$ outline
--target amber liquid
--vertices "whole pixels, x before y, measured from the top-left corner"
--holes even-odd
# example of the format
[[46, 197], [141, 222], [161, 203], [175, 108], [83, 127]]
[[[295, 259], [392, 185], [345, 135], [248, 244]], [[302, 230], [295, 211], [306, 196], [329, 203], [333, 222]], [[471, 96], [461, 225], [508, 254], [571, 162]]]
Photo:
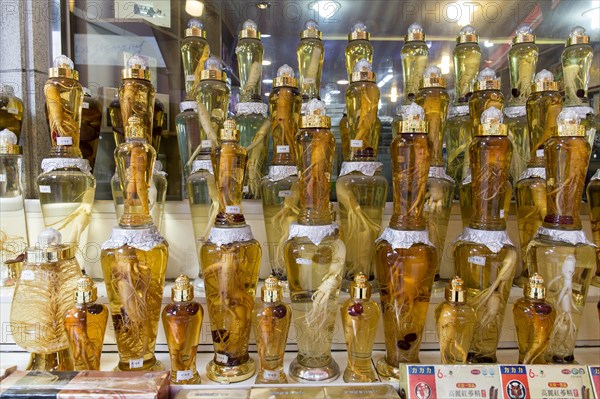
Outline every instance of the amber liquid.
[[146, 127], [146, 143], [153, 143], [152, 137], [153, 133], [155, 94], [155, 90], [150, 81], [131, 78], [133, 79], [123, 79], [119, 91], [119, 98], [121, 110], [121, 119], [124, 126], [127, 126], [130, 117], [135, 116], [141, 120], [142, 125]]
[[[81, 152], [79, 148], [81, 119], [83, 95], [83, 89], [80, 83], [76, 80], [64, 77], [55, 77], [49, 79], [44, 87], [44, 94], [46, 98], [46, 110], [50, 127], [51, 141], [53, 148], [50, 153], [52, 157], [81, 157]], [[58, 137], [65, 138], [70, 138], [71, 143], [66, 145], [57, 143]]]
[[[216, 224], [221, 225], [244, 224], [244, 217], [241, 212], [242, 190], [244, 179], [246, 165], [248, 157], [245, 149], [236, 142], [227, 140], [222, 142], [220, 147], [216, 148], [211, 155], [213, 168], [215, 172], [215, 179], [219, 200], [219, 214], [216, 219]], [[230, 207], [240, 207], [239, 212], [234, 212], [230, 209], [238, 210]]]
[[342, 135], [342, 145], [343, 157], [345, 161], [367, 161], [376, 159], [379, 139], [379, 130], [376, 125], [378, 106], [380, 95], [379, 87], [373, 82], [353, 82], [346, 92], [346, 98], [347, 118], [348, 128], [347, 135]]
[[529, 166], [545, 167], [543, 151], [539, 153], [539, 150], [543, 150], [545, 142], [552, 136], [554, 128], [557, 126], [557, 117], [562, 109], [562, 98], [559, 92], [549, 91], [532, 93], [526, 104], [530, 141], [529, 147], [530, 151], [530, 159]]
[[415, 102], [423, 108], [425, 112], [425, 118], [428, 123], [428, 138], [431, 145], [431, 166], [444, 166], [443, 152], [443, 145], [444, 131], [450, 99], [445, 89], [436, 87], [426, 88], [420, 90], [415, 98]]
[[284, 372], [284, 358], [290, 324], [292, 315], [290, 307], [282, 302], [264, 302], [256, 306], [254, 313], [253, 321], [259, 360], [256, 382], [257, 384], [274, 383], [287, 383], [287, 378]]
[[69, 342], [71, 355], [73, 358], [75, 370], [99, 370], [103, 343], [109, 314], [108, 309], [104, 305], [93, 303], [81, 305], [77, 304], [67, 312], [65, 319], [65, 326]]
[[588, 88], [590, 76], [590, 71], [593, 58], [593, 50], [589, 44], [575, 44], [565, 48], [561, 56], [565, 94], [565, 106], [573, 106], [587, 104]]
[[346, 69], [348, 73], [348, 81], [350, 81], [353, 70], [354, 72], [354, 67], [357, 62], [362, 59], [366, 59], [371, 65], [373, 61], [373, 47], [369, 40], [360, 39], [350, 41], [346, 47], [345, 52], [345, 61]]
[[466, 175], [465, 171], [469, 164], [469, 153], [468, 149], [472, 139], [472, 130], [471, 121], [469, 115], [465, 114], [449, 118], [446, 123], [444, 134], [447, 153], [447, 173], [454, 179], [457, 184], [460, 184]]
[[261, 97], [261, 84], [263, 52], [263, 45], [259, 39], [251, 38], [241, 38], [235, 50], [237, 56], [240, 80], [241, 96], [241, 101], [260, 101]]
[[419, 84], [427, 66], [428, 58], [428, 47], [424, 41], [411, 41], [405, 43], [402, 48], [401, 54], [404, 88], [404, 96], [403, 103], [407, 104], [417, 93], [419, 89]]
[[504, 97], [500, 90], [481, 90], [473, 93], [469, 100], [469, 113], [471, 121], [472, 134], [474, 135], [478, 134], [479, 125], [481, 125], [481, 117], [484, 111], [492, 107], [494, 107], [502, 111], [504, 110]]
[[454, 183], [447, 179], [433, 177], [429, 177], [427, 181], [427, 190], [426, 199], [424, 207], [424, 216], [427, 222], [430, 241], [434, 244], [436, 251], [437, 266], [436, 273], [436, 280], [440, 279], [440, 269], [446, 248], [445, 246], [448, 226], [454, 195]]
[[185, 83], [186, 99], [195, 99], [196, 96], [201, 73], [204, 69], [205, 63], [210, 55], [210, 49], [206, 39], [194, 36], [190, 36], [183, 39], [181, 46], [182, 64], [185, 76]]
[[238, 114], [235, 118], [240, 136], [240, 144], [246, 148], [253, 146], [248, 152], [248, 160], [244, 180], [244, 198], [249, 199], [260, 199], [260, 185], [261, 179], [265, 176], [267, 169], [267, 158], [269, 146], [268, 125], [270, 121], [260, 114], [249, 114], [251, 115]]
[[16, 97], [9, 95], [4, 95], [4, 93], [0, 95], [0, 130], [8, 129], [14, 133], [18, 139], [20, 138], [23, 119], [24, 109], [22, 101]]
[[519, 364], [546, 364], [545, 353], [547, 349], [551, 332], [556, 318], [556, 312], [552, 306], [544, 300], [538, 300], [526, 298], [520, 298], [513, 306], [513, 313], [519, 350]]
[[517, 43], [512, 45], [509, 51], [509, 65], [511, 89], [511, 95], [510, 106], [524, 105], [531, 92], [531, 84], [534, 78], [538, 57], [538, 47], [533, 43]]
[[477, 43], [461, 43], [456, 46], [453, 53], [454, 61], [454, 72], [456, 93], [455, 94], [455, 103], [465, 102], [468, 101], [468, 94], [473, 92], [475, 82], [477, 81], [477, 76], [479, 71], [481, 59], [481, 51]]
[[600, 287], [600, 180], [591, 180], [587, 187], [587, 198], [590, 209], [590, 216], [592, 231], [593, 242], [597, 245], [596, 252], [596, 273], [592, 280], [592, 285]]
[[508, 128], [508, 136], [513, 146], [513, 155], [511, 161], [511, 168], [510, 173], [512, 182], [518, 181], [521, 175], [526, 168], [529, 161], [530, 150], [529, 149], [529, 135], [526, 115], [516, 117], [511, 117], [505, 116], [504, 123], [506, 123]]
[[471, 342], [476, 323], [476, 313], [470, 305], [453, 302], [446, 300], [438, 305], [435, 310], [436, 329], [440, 345], [441, 364], [466, 364], [468, 352]]
[[[230, 90], [225, 82], [217, 80], [203, 80], [199, 86], [196, 99], [198, 103], [199, 108], [203, 106], [206, 110], [210, 120], [203, 121], [200, 117], [200, 141], [211, 139], [208, 135], [203, 126], [210, 124], [215, 135], [218, 135], [228, 114], [228, 109], [230, 98]], [[201, 151], [201, 153], [208, 155], [211, 149], [207, 148], [205, 152]]]
[[305, 99], [320, 98], [320, 90], [322, 70], [324, 58], [324, 46], [321, 40], [314, 38], [305, 38], [301, 40], [297, 49], [297, 54], [299, 70], [299, 85], [302, 96]]
[[271, 124], [270, 128], [273, 142], [273, 157], [271, 161], [271, 165], [296, 165], [295, 136], [298, 130], [298, 126], [302, 99], [297, 88], [287, 87], [278, 87], [273, 89], [269, 97], [270, 114]]

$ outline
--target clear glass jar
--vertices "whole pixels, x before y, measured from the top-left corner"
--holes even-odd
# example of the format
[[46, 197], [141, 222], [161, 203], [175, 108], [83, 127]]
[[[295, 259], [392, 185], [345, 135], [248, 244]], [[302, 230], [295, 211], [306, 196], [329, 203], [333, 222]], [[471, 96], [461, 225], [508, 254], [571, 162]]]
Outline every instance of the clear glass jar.
[[404, 88], [403, 99], [403, 103], [407, 104], [414, 99], [419, 89], [421, 79], [427, 66], [428, 58], [428, 47], [425, 41], [425, 37], [422, 26], [415, 23], [410, 25], [401, 50], [401, 54]]
[[474, 86], [477, 80], [477, 76], [481, 61], [481, 50], [478, 43], [479, 39], [473, 26], [467, 25], [462, 28], [457, 39], [457, 44], [453, 52], [454, 64], [455, 100], [454, 104], [457, 105], [468, 102], [470, 93], [474, 92]]
[[267, 171], [267, 158], [269, 146], [269, 129], [270, 121], [267, 117], [267, 105], [262, 103], [238, 103], [236, 108], [237, 112], [235, 119], [240, 135], [240, 144], [245, 147], [248, 153], [248, 161], [245, 174], [244, 185], [244, 199], [260, 199], [260, 183]]
[[565, 94], [565, 106], [575, 106], [588, 104], [588, 88], [593, 57], [593, 50], [589, 43], [590, 38], [586, 33], [584, 28], [576, 25], [571, 31], [564, 50], [561, 56]]
[[184, 33], [184, 38], [181, 42], [181, 51], [183, 71], [184, 71], [185, 83], [186, 100], [191, 100], [196, 98], [198, 85], [201, 78], [201, 73], [204, 69], [205, 63], [210, 55], [210, 47], [206, 39], [206, 32], [201, 21], [195, 18], [188, 20], [187, 28]]
[[110, 127], [112, 128], [114, 137], [115, 145], [121, 144], [124, 140], [124, 126], [122, 118], [121, 107], [119, 99], [118, 94], [117, 94], [114, 99], [110, 102], [108, 110], [110, 123]]
[[[134, 116], [140, 119], [141, 123], [144, 127], [146, 134], [146, 141], [153, 144], [153, 125], [155, 121], [155, 89], [150, 80], [151, 76], [146, 61], [135, 54], [128, 60], [126, 68], [122, 70], [122, 80], [118, 91], [121, 113], [121, 119], [124, 128], [126, 128], [130, 118]], [[162, 119], [160, 127], [162, 131]], [[117, 145], [121, 144], [120, 140]]]
[[308, 100], [315, 98], [320, 98], [320, 93], [321, 79], [324, 57], [324, 45], [322, 41], [322, 34], [318, 29], [317, 23], [310, 19], [306, 24], [306, 28], [301, 34], [301, 39], [296, 50], [299, 69], [299, 86], [303, 99]]
[[246, 20], [243, 25], [243, 29], [238, 33], [238, 42], [235, 51], [237, 56], [241, 93], [241, 102], [257, 101], [261, 101], [262, 65], [264, 49], [260, 37], [260, 33], [255, 22], [251, 20]]
[[[219, 60], [214, 57], [209, 57], [205, 65], [205, 69], [201, 73], [201, 78], [196, 98], [198, 106], [198, 112], [200, 123], [200, 141], [209, 140], [213, 141], [213, 147], [217, 145], [219, 131], [223, 126], [224, 122], [228, 115], [228, 110], [230, 98], [230, 90], [226, 82], [227, 78], [226, 74], [222, 70], [222, 66]], [[203, 154], [210, 154], [210, 148], [202, 148]]]
[[83, 88], [84, 94], [82, 106], [80, 137], [79, 147], [81, 151], [83, 158], [88, 160], [92, 169], [94, 168], [94, 165], [99, 142], [102, 119], [103, 115], [101, 102], [96, 98], [92, 97], [89, 89]]
[[366, 31], [367, 27], [363, 23], [358, 23], [353, 26], [352, 31], [348, 36], [348, 43], [345, 50], [345, 63], [348, 74], [348, 81], [351, 81], [351, 77], [355, 65], [360, 59], [365, 59], [372, 64], [373, 60], [373, 47], [370, 41], [370, 34]]

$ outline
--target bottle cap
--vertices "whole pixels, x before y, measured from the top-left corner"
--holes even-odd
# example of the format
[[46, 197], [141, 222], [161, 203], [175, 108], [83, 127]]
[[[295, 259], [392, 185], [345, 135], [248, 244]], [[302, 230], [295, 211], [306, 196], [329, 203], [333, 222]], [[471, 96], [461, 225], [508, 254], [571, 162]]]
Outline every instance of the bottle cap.
[[358, 61], [354, 66], [353, 74], [352, 72], [351, 77], [351, 83], [362, 81], [369, 82], [376, 82], [376, 74], [372, 70], [372, 65], [368, 60], [363, 58]]
[[558, 82], [554, 82], [554, 75], [549, 71], [545, 69], [537, 73], [534, 78], [534, 83], [532, 83], [531, 88], [532, 92], [553, 91], [558, 91]]
[[146, 139], [147, 130], [145, 125], [143, 125], [141, 119], [134, 115], [128, 119], [124, 134], [126, 139]]
[[248, 38], [254, 38], [260, 40], [260, 33], [257, 28], [257, 24], [253, 21], [249, 19], [243, 23], [243, 25], [242, 30], [239, 31], [238, 36], [239, 39]]
[[185, 112], [183, 111], [190, 110], [196, 112], [198, 111], [198, 106], [197, 101], [182, 101], [180, 104], [180, 112]]
[[420, 133], [427, 133], [428, 126], [425, 117], [424, 108], [413, 102], [408, 105], [401, 107], [401, 115], [402, 119], [398, 123], [398, 127], [397, 131], [401, 134]]
[[500, 80], [496, 76], [496, 74], [494, 70], [490, 68], [485, 68], [479, 72], [478, 79], [475, 85], [474, 91], [491, 90], [501, 90], [501, 84]]
[[83, 275], [77, 282], [76, 290], [74, 296], [76, 304], [84, 304], [96, 302], [97, 298], [97, 289], [92, 279], [88, 275]]
[[567, 108], [560, 112], [557, 118], [557, 126], [554, 127], [554, 134], [557, 136], [585, 136], [585, 127], [581, 123], [580, 119], [578, 115], [575, 111], [570, 110]]
[[305, 105], [305, 115], [302, 115], [300, 122], [300, 128], [331, 128], [331, 118], [328, 116], [326, 116], [326, 112], [325, 103], [317, 99], [312, 99], [307, 103]]
[[219, 59], [213, 56], [210, 56], [205, 63], [205, 69], [201, 71], [200, 78], [201, 81], [206, 80], [219, 80], [225, 82], [226, 80], [226, 73], [222, 69], [222, 65]]
[[421, 80], [420, 85], [420, 89], [434, 87], [446, 88], [446, 81], [442, 76], [441, 69], [434, 65], [429, 65], [426, 69]]
[[78, 81], [78, 71], [75, 70], [73, 61], [65, 55], [60, 55], [54, 59], [52, 68], [49, 68], [48, 72], [49, 78], [60, 77], [64, 77], [73, 79]]
[[419, 24], [415, 22], [409, 26], [407, 34], [404, 39], [406, 43], [414, 41], [425, 41], [425, 36], [423, 27]]
[[588, 34], [587, 36], [584, 28], [580, 26], [575, 26], [571, 31], [568, 38], [566, 42], [566, 46], [569, 46], [577, 44], [589, 44], [590, 38]]
[[357, 299], [369, 299], [371, 295], [371, 286], [369, 282], [368, 283], [368, 278], [365, 274], [361, 272], [356, 275], [352, 284], [351, 283], [350, 291], [352, 298]]
[[38, 242], [34, 247], [26, 248], [26, 257], [27, 263], [33, 263], [37, 264], [44, 263], [54, 263], [60, 260], [75, 258], [76, 244], [61, 244], [62, 238], [60, 231], [51, 228], [47, 228], [38, 234]]
[[298, 84], [297, 79], [294, 78], [294, 71], [289, 65], [285, 64], [277, 70], [277, 76], [274, 80], [273, 85], [274, 88], [279, 87], [290, 87], [297, 88]]
[[481, 118], [481, 123], [478, 127], [477, 135], [482, 136], [506, 136], [508, 133], [507, 125], [503, 123], [503, 115], [502, 111], [495, 107], [491, 107], [483, 111]]
[[447, 301], [459, 303], [466, 303], [466, 291], [464, 287], [464, 282], [462, 278], [455, 276], [447, 285], [445, 289], [445, 297]]
[[200, 37], [206, 39], [206, 31], [204, 30], [203, 23], [199, 20], [195, 18], [193, 18], [188, 21], [187, 28], [184, 33], [186, 38], [187, 37]]
[[122, 79], [140, 79], [149, 81], [151, 78], [151, 73], [148, 67], [147, 61], [139, 55], [132, 55], [127, 62], [127, 67], [122, 70]]
[[459, 35], [457, 38], [457, 44], [468, 43], [478, 43], [479, 39], [478, 36], [474, 27], [470, 25], [467, 25], [460, 29]]
[[301, 39], [310, 38], [315, 38], [321, 40], [322, 40], [322, 33], [319, 29], [317, 22], [311, 19], [312, 20], [308, 20], [305, 24], [305, 30], [302, 31], [300, 35]]
[[172, 288], [172, 300], [175, 302], [188, 302], [194, 300], [194, 290], [189, 278], [182, 274], [176, 278], [174, 285]]
[[367, 30], [367, 28], [365, 24], [361, 22], [357, 22], [353, 27], [351, 32], [348, 36], [348, 41], [361, 40], [370, 40], [370, 34]]
[[18, 144], [18, 139], [15, 133], [8, 129], [3, 129], [5, 130], [0, 131], [0, 155], [17, 155], [21, 153], [21, 148]]
[[261, 291], [261, 300], [268, 303], [277, 302], [281, 301], [282, 297], [282, 289], [277, 278], [271, 275], [265, 281]]
[[546, 289], [544, 285], [544, 280], [542, 276], [535, 272], [529, 279], [528, 283], [524, 288], [524, 295], [531, 299], [545, 299], [546, 293]]
[[227, 141], [239, 141], [239, 132], [237, 129], [237, 124], [235, 120], [231, 118], [227, 118], [224, 122], [223, 126], [220, 131], [220, 139]]
[[522, 24], [517, 27], [514, 38], [513, 36], [513, 41], [512, 39], [513, 44], [524, 43], [535, 43], [535, 35], [533, 34], [533, 30], [528, 24]]

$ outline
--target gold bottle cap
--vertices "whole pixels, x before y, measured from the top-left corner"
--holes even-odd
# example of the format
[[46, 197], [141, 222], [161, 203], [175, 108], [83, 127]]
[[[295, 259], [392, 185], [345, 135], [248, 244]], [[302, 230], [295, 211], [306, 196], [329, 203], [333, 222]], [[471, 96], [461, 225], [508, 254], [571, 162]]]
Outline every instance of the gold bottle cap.
[[223, 126], [220, 131], [220, 139], [223, 141], [239, 141], [239, 132], [237, 129], [237, 124], [235, 120], [231, 118], [227, 118], [224, 122]]
[[210, 56], [205, 63], [205, 69], [201, 71], [200, 79], [201, 81], [206, 80], [219, 80], [225, 82], [227, 77], [225, 72], [223, 72], [222, 67], [220, 60], [213, 56]]
[[187, 28], [184, 33], [186, 38], [187, 37], [200, 37], [206, 39], [206, 31], [204, 30], [203, 23], [199, 20], [195, 18], [193, 18], [188, 21]]
[[151, 73], [148, 67], [147, 61], [139, 55], [132, 55], [127, 62], [127, 67], [122, 70], [122, 79], [134, 79], [151, 80]]
[[331, 128], [331, 118], [328, 116], [326, 116], [326, 112], [325, 103], [317, 99], [312, 99], [307, 103], [305, 105], [305, 115], [301, 116], [300, 124], [299, 128]]
[[442, 76], [441, 69], [434, 65], [429, 65], [426, 69], [420, 82], [420, 89], [435, 87], [446, 88], [446, 81]]
[[265, 281], [263, 286], [261, 290], [261, 301], [269, 303], [278, 302], [282, 300], [283, 295], [282, 294], [282, 289], [277, 278], [271, 275]]
[[405, 35], [405, 43], [411, 42], [414, 41], [425, 41], [425, 36], [423, 27], [419, 24], [415, 22], [415, 23], [411, 24], [408, 29], [407, 35]]
[[77, 281], [76, 290], [74, 296], [76, 304], [84, 304], [96, 302], [97, 298], [97, 289], [91, 277], [84, 275]]
[[566, 42], [566, 46], [569, 46], [577, 44], [589, 44], [590, 40], [590, 38], [586, 33], [585, 29], [583, 27], [579, 26], [575, 26], [571, 31], [569, 36]]
[[535, 35], [533, 34], [533, 30], [528, 24], [522, 24], [517, 27], [514, 38], [513, 36], [513, 41], [512, 39], [513, 44], [524, 43], [535, 43]]
[[297, 88], [298, 84], [297, 79], [294, 78], [294, 71], [289, 65], [285, 64], [279, 68], [277, 72], [277, 77], [273, 80], [273, 88], [280, 87], [290, 87]]
[[531, 91], [535, 93], [536, 92], [551, 91], [558, 91], [558, 82], [554, 81], [554, 75], [548, 70], [544, 69], [536, 74], [534, 79], [534, 83], [532, 83], [531, 87]]
[[495, 107], [490, 107], [483, 112], [481, 118], [481, 123], [478, 127], [477, 135], [482, 136], [505, 136], [508, 134], [508, 130], [507, 125], [503, 123], [503, 115], [502, 111]]
[[475, 85], [474, 91], [491, 90], [501, 90], [501, 84], [500, 80], [496, 76], [495, 70], [486, 67], [479, 72], [478, 79]]
[[322, 40], [322, 33], [319, 29], [317, 22], [311, 19], [312, 20], [308, 20], [305, 24], [306, 29], [302, 31], [300, 35], [301, 39], [310, 38], [315, 38], [319, 40]]
[[146, 139], [147, 130], [146, 126], [142, 124], [142, 122], [140, 118], [134, 115], [128, 119], [127, 124], [125, 128], [125, 139]]
[[351, 32], [348, 36], [348, 41], [361, 40], [370, 40], [370, 34], [367, 30], [367, 28], [365, 24], [361, 22], [357, 22], [353, 27]]
[[469, 25], [462, 27], [457, 38], [457, 44], [470, 43], [478, 43], [479, 39], [479, 38], [474, 27], [470, 25]]
[[175, 282], [172, 288], [172, 300], [175, 302], [188, 302], [194, 300], [194, 289], [188, 277], [182, 274], [176, 278]]
[[545, 299], [546, 293], [546, 289], [544, 285], [544, 280], [542, 276], [535, 272], [529, 279], [528, 284], [524, 286], [524, 294], [527, 298], [534, 299]]
[[354, 277], [354, 281], [351, 285], [350, 291], [351, 293], [351, 297], [355, 299], [369, 299], [371, 295], [371, 286], [368, 281], [368, 277], [363, 273], [359, 273]]
[[364, 82], [376, 82], [376, 74], [372, 70], [372, 65], [368, 60], [363, 58], [358, 61], [357, 62], [354, 67], [353, 73], [351, 75], [351, 83], [363, 81]]
[[15, 133], [8, 129], [3, 129], [5, 130], [0, 131], [0, 155], [17, 155], [21, 153], [21, 148], [18, 144], [18, 139]]
[[65, 55], [60, 55], [54, 59], [53, 66], [52, 68], [49, 68], [48, 72], [49, 78], [62, 77], [70, 78], [78, 81], [78, 71], [74, 69], [74, 63], [70, 58]]
[[464, 287], [464, 282], [462, 278], [455, 276], [447, 285], [445, 289], [445, 297], [447, 301], [459, 303], [466, 303], [466, 291]]
[[239, 31], [238, 36], [239, 39], [250, 38], [252, 38], [260, 40], [260, 33], [257, 28], [257, 24], [252, 20], [248, 19], [243, 24], [243, 28]]
[[579, 117], [578, 113], [568, 108], [564, 108], [559, 114], [557, 118], [557, 126], [554, 127], [554, 136], [585, 136], [585, 126], [582, 125]]
[[76, 244], [61, 244], [62, 237], [59, 231], [52, 228], [47, 228], [38, 235], [38, 242], [35, 247], [26, 248], [26, 255], [27, 263], [33, 263], [37, 264], [44, 263], [54, 263], [60, 260], [75, 258]]
[[413, 102], [408, 105], [402, 106], [401, 111], [401, 115], [402, 119], [398, 123], [398, 127], [397, 131], [401, 134], [420, 133], [427, 133], [428, 126], [425, 117], [425, 113], [422, 107], [417, 104]]

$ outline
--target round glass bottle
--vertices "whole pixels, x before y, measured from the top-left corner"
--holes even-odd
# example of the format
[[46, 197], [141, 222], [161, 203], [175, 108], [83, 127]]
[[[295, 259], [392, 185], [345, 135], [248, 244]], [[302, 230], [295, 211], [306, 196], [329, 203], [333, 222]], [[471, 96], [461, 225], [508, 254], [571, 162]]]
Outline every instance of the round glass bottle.
[[[206, 61], [205, 68], [201, 73], [201, 77], [196, 99], [198, 106], [198, 112], [200, 123], [200, 141], [209, 140], [213, 143], [214, 148], [218, 142], [218, 135], [228, 114], [228, 110], [230, 97], [230, 90], [227, 84], [227, 75], [223, 72], [221, 62], [215, 57], [212, 56]], [[199, 153], [207, 154], [211, 154], [211, 148], [199, 146], [190, 157], [190, 160], [194, 160]]]
[[351, 82], [351, 76], [355, 68], [355, 64], [361, 59], [365, 59], [372, 64], [373, 60], [373, 47], [370, 41], [370, 35], [365, 24], [358, 22], [353, 27], [351, 32], [348, 36], [348, 43], [345, 50], [345, 63], [348, 74], [348, 81]]
[[583, 27], [579, 26], [575, 26], [570, 33], [561, 56], [565, 94], [565, 107], [573, 106], [588, 105], [588, 88], [593, 57], [593, 50], [589, 43], [590, 39]]
[[[155, 107], [155, 89], [150, 80], [151, 74], [146, 61], [138, 55], [134, 55], [128, 60], [126, 68], [122, 70], [122, 80], [119, 89], [119, 98], [121, 113], [121, 119], [125, 129], [130, 117], [135, 116], [140, 120], [148, 137], [146, 137], [147, 143], [153, 143], [153, 127]], [[121, 144], [120, 140], [117, 145]]]
[[93, 169], [96, 157], [99, 142], [101, 125], [103, 116], [101, 103], [98, 99], [91, 96], [91, 91], [87, 88], [83, 88], [84, 95], [82, 105], [80, 137], [79, 147], [83, 158], [87, 160], [90, 164], [90, 167]]
[[201, 78], [201, 74], [204, 69], [206, 60], [210, 57], [210, 47], [206, 39], [206, 32], [201, 21], [195, 18], [193, 18], [188, 21], [184, 34], [184, 38], [181, 43], [181, 48], [182, 63], [185, 81], [185, 100], [192, 100], [196, 98], [198, 88]]
[[425, 36], [422, 25], [414, 23], [409, 26], [407, 35], [405, 37], [403, 46], [401, 51], [401, 55], [404, 87], [403, 100], [403, 104], [408, 104], [413, 101], [420, 87], [420, 81], [426, 69], [428, 61], [428, 47], [425, 41]]
[[321, 79], [324, 57], [324, 46], [322, 40], [322, 33], [318, 28], [318, 24], [313, 20], [308, 20], [305, 25], [305, 30], [302, 31], [300, 36], [301, 40], [297, 48], [297, 54], [299, 69], [299, 81], [300, 91], [304, 100], [308, 100], [314, 98], [320, 99], [320, 91]]
[[8, 129], [14, 133], [17, 137], [17, 144], [19, 141], [23, 120], [24, 112], [24, 108], [22, 100], [15, 96], [13, 86], [6, 84], [0, 84], [0, 130]]

